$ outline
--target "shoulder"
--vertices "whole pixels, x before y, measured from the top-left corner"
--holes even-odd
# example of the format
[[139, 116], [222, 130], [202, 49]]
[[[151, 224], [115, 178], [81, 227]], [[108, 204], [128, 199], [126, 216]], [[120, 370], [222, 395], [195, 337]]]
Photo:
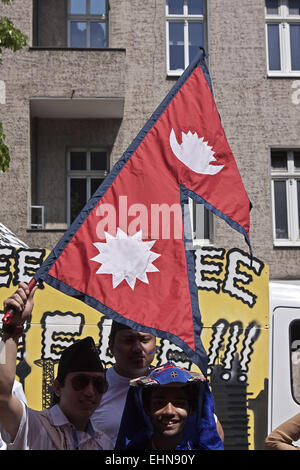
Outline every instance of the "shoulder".
[[121, 395], [119, 394], [127, 393], [129, 386], [130, 379], [126, 377], [124, 377], [120, 375], [115, 371], [114, 367], [112, 367], [107, 370], [106, 375], [107, 381], [109, 386], [108, 391], [103, 397], [105, 400], [105, 396], [109, 396], [112, 394]]
[[128, 386], [129, 387], [130, 378], [122, 376], [118, 373], [116, 371], [114, 367], [113, 366], [108, 369], [107, 370], [106, 375], [107, 381], [108, 379], [109, 384], [123, 384]]
[[175, 450], [201, 450], [201, 446], [197, 444], [194, 444], [189, 440], [186, 441], [181, 443], [177, 446]]
[[23, 409], [21, 420], [19, 426], [18, 431], [13, 441], [9, 434], [3, 431], [2, 439], [6, 442], [8, 450], [27, 450], [32, 448], [32, 442], [41, 439], [44, 434], [44, 430], [41, 428], [41, 424], [39, 418], [39, 412], [28, 407], [25, 403], [21, 402]]
[[106, 371], [106, 378], [108, 383], [110, 384], [115, 380], [117, 375], [115, 371], [114, 372], [114, 367], [113, 366], [109, 367]]
[[102, 449], [105, 450], [113, 450], [114, 448], [114, 443], [108, 435], [102, 431], [97, 432], [99, 436], [98, 440]]
[[142, 440], [134, 440], [129, 443], [126, 448], [128, 450], [152, 450], [152, 448], [151, 439], [146, 439]]

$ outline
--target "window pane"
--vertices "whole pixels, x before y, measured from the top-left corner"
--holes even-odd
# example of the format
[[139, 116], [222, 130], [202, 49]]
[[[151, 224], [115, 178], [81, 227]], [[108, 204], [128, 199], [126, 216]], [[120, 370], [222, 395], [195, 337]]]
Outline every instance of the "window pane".
[[189, 25], [189, 62], [191, 62], [194, 57], [199, 53], [199, 46], [203, 46], [203, 23], [195, 23], [190, 22]]
[[171, 70], [181, 69], [185, 69], [184, 62], [184, 22], [169, 22], [169, 33], [170, 67]]
[[274, 187], [275, 209], [275, 219], [276, 235], [276, 239], [288, 239], [287, 211], [287, 207], [286, 188], [286, 181], [274, 181]]
[[91, 152], [91, 170], [107, 170], [107, 156], [106, 152]]
[[300, 15], [300, 0], [289, 0], [289, 14], [292, 15]]
[[101, 48], [106, 47], [106, 24], [103, 22], [91, 22], [90, 25], [90, 47], [93, 48]]
[[40, 207], [35, 207], [31, 206], [31, 227], [40, 228], [44, 228], [43, 225], [43, 215], [42, 208]]
[[71, 215], [71, 223], [72, 223], [86, 203], [86, 193], [87, 195], [86, 179], [80, 178], [72, 178], [71, 181], [71, 195], [70, 193], [71, 201], [71, 209], [70, 207]]
[[86, 0], [70, 0], [70, 13], [73, 14], [85, 14], [86, 12]]
[[70, 38], [70, 43], [71, 47], [86, 47], [86, 22], [76, 22], [72, 21], [71, 23]]
[[169, 12], [169, 14], [183, 14], [183, 0], [168, 0]]
[[300, 240], [300, 182], [298, 179], [297, 182], [297, 192], [298, 208], [298, 237]]
[[268, 14], [278, 14], [278, 0], [266, 0], [267, 15]]
[[292, 70], [300, 70], [300, 25], [298, 24], [290, 24], [290, 30], [291, 52], [291, 66]]
[[199, 239], [208, 239], [210, 238], [209, 233], [209, 211], [205, 208], [203, 204], [198, 204], [193, 201], [193, 224], [194, 238]]
[[203, 14], [203, 0], [188, 0], [187, 5], [188, 3], [188, 14]]
[[103, 181], [103, 179], [97, 178], [92, 178], [91, 181], [91, 196], [93, 195]]
[[271, 155], [271, 163], [272, 169], [277, 170], [287, 170], [287, 153], [285, 152], [275, 152], [273, 151]]
[[269, 24], [267, 25], [268, 31], [268, 48], [269, 66], [269, 70], [280, 70], [281, 68], [280, 55], [280, 50], [279, 29], [279, 25], [277, 24]]
[[291, 366], [291, 370], [292, 378], [291, 376], [292, 392], [293, 397], [300, 405], [300, 320], [293, 320], [290, 325], [290, 348]]
[[70, 152], [70, 170], [86, 170], [86, 152]]
[[90, 14], [95, 15], [105, 15], [106, 11], [106, 0], [90, 0]]
[[300, 169], [300, 152], [298, 151], [296, 152], [294, 152], [294, 165], [296, 169]]

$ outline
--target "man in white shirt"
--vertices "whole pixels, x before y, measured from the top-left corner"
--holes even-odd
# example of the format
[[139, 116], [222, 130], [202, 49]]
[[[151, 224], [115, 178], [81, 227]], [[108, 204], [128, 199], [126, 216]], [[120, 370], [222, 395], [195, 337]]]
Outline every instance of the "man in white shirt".
[[109, 338], [109, 347], [115, 358], [115, 365], [107, 370], [106, 376], [108, 384], [108, 391], [103, 397], [99, 406], [94, 413], [92, 417], [92, 422], [96, 429], [101, 429], [107, 434], [114, 443], [116, 441], [124, 408], [130, 381], [132, 379], [148, 373], [156, 352], [156, 338], [152, 334], [140, 332], [132, 329], [125, 325], [113, 321]]
[[101, 431], [96, 432], [89, 418], [98, 406], [103, 394], [107, 389], [104, 369], [92, 338], [88, 337], [74, 343], [63, 351], [59, 363], [57, 377], [53, 384], [53, 389], [58, 402], [51, 410], [38, 411], [30, 409], [12, 393], [16, 370], [16, 361], [18, 340], [23, 331], [23, 323], [29, 319], [33, 306], [33, 296], [36, 289], [29, 292], [27, 284], [21, 283], [17, 291], [4, 302], [4, 312], [12, 308], [15, 313], [13, 317], [13, 324], [3, 325], [3, 339], [5, 351], [5, 361], [0, 362], [0, 425], [3, 431], [2, 439], [7, 443], [7, 450], [109, 450], [113, 448], [112, 441]]

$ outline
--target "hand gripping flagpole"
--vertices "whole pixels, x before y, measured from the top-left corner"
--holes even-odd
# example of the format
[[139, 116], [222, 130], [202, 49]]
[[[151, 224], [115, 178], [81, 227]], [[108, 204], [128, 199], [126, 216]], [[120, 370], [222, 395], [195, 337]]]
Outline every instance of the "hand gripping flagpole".
[[[20, 325], [17, 325], [14, 318], [15, 317], [15, 313], [14, 309], [10, 308], [5, 314], [2, 319], [3, 329], [7, 332], [11, 334], [15, 334], [16, 332], [18, 335], [18, 330], [20, 327]], [[28, 284], [29, 291], [31, 292], [34, 287], [35, 287], [37, 282], [33, 277]]]

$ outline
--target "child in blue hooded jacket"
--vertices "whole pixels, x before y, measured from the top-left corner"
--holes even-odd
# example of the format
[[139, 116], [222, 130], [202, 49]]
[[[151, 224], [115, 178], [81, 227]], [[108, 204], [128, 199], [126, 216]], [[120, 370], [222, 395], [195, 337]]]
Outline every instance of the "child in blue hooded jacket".
[[213, 397], [208, 385], [207, 379], [200, 373], [190, 372], [185, 369], [178, 367], [173, 362], [169, 362], [164, 365], [154, 369], [146, 376], [135, 379], [130, 382], [130, 386], [115, 449], [145, 450], [224, 450], [223, 445], [216, 428]]

